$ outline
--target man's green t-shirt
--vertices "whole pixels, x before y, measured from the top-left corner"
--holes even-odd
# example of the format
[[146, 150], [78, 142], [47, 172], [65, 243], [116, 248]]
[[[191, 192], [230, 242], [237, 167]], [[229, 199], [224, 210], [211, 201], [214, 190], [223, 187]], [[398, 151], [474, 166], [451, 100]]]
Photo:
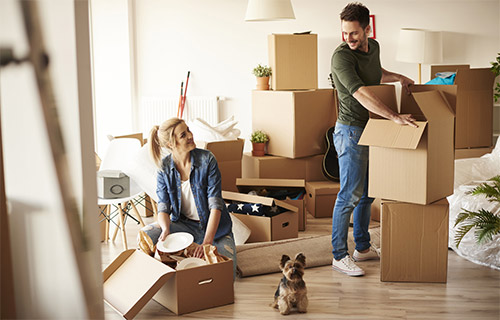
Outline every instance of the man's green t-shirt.
[[333, 76], [333, 80], [338, 93], [339, 103], [339, 109], [338, 122], [347, 125], [365, 127], [369, 117], [369, 112], [352, 96], [361, 86], [379, 85], [382, 77], [382, 70], [380, 60], [380, 52], [378, 42], [370, 38], [368, 40], [369, 51], [366, 53], [359, 50], [351, 50], [345, 42], [338, 46], [332, 55], [331, 64], [331, 71]]

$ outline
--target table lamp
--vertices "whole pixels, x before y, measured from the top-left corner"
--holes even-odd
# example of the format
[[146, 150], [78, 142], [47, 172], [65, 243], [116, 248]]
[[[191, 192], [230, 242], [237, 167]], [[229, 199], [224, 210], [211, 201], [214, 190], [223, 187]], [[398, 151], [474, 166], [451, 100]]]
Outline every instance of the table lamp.
[[284, 20], [295, 19], [295, 17], [291, 2], [291, 0], [249, 0], [248, 3], [245, 19], [245, 21], [265, 21]]
[[402, 28], [400, 31], [397, 54], [396, 60], [403, 62], [418, 63], [418, 83], [421, 84], [421, 64], [440, 63], [442, 62], [442, 36], [441, 32], [429, 31], [429, 30], [406, 28]]

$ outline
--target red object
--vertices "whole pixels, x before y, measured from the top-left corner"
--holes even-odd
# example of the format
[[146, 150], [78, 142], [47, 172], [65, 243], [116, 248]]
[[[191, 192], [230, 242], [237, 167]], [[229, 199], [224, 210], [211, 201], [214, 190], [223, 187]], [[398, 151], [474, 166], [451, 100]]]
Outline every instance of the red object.
[[183, 82], [181, 82], [181, 88], [179, 100], [177, 115], [177, 118], [181, 118], [182, 116], [181, 110], [182, 106], [183, 94]]
[[182, 118], [185, 105], [186, 98], [188, 85], [190, 75], [190, 71], [188, 71], [186, 82], [186, 87], [184, 91], [184, 96], [182, 98], [181, 108], [180, 117]]

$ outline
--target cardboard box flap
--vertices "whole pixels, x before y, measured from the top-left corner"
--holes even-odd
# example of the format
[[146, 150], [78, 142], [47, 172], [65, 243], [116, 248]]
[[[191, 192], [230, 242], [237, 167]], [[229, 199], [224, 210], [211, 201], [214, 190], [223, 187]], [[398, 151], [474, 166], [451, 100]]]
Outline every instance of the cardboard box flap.
[[459, 70], [468, 70], [470, 69], [470, 65], [432, 65], [430, 69], [431, 76], [431, 80], [432, 79], [436, 77], [436, 73], [443, 72], [456, 72]]
[[429, 121], [441, 119], [452, 118], [456, 115], [453, 110], [444, 96], [442, 92], [438, 91], [428, 91], [424, 92], [416, 92], [412, 93], [414, 98], [422, 112], [427, 119]]
[[380, 147], [408, 149], [416, 149], [425, 130], [427, 122], [417, 120], [418, 128], [414, 128], [406, 125], [400, 125], [388, 120], [374, 119], [370, 119], [365, 128], [359, 141], [360, 145], [376, 146]]
[[124, 317], [127, 319], [133, 318], [167, 281], [172, 276], [175, 274], [175, 270], [155, 259], [153, 259], [141, 251], [132, 249], [122, 252], [103, 272], [103, 286], [104, 300]]
[[473, 68], [475, 69], [464, 70], [460, 70], [457, 74], [455, 81], [455, 84], [459, 86], [462, 90], [469, 91], [480, 91], [485, 89], [492, 90], [495, 77], [494, 73], [492, 72], [490, 68]]
[[222, 198], [229, 200], [245, 202], [250, 203], [260, 203], [270, 207], [275, 205], [282, 208], [286, 209], [290, 211], [298, 212], [298, 208], [283, 201], [273, 199], [273, 198], [266, 197], [246, 194], [227, 191], [222, 191]]
[[[388, 107], [392, 110], [397, 113], [399, 111], [396, 96], [395, 86], [391, 85], [383, 84], [384, 85], [370, 86], [367, 88], [373, 93]], [[382, 117], [374, 113], [370, 112], [370, 118], [375, 118], [382, 119]]]
[[237, 178], [236, 183], [237, 186], [242, 186], [277, 187], [288, 187], [305, 188], [305, 180], [301, 179], [275, 179], [253, 178]]

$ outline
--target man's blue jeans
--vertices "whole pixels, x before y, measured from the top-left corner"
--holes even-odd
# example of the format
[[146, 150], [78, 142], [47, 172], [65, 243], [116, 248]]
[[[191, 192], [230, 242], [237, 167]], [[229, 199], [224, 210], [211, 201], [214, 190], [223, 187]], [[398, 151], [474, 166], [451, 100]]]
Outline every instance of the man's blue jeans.
[[362, 251], [370, 248], [370, 235], [368, 231], [371, 212], [371, 205], [373, 198], [368, 198], [368, 161], [369, 147], [357, 145], [364, 128], [337, 123], [333, 135], [333, 140], [338, 156], [340, 172], [340, 181], [341, 187], [337, 197], [333, 213], [332, 226], [332, 251], [335, 259], [339, 260], [348, 255], [347, 240], [351, 214], [353, 214], [353, 233], [355, 244], [355, 250]]

